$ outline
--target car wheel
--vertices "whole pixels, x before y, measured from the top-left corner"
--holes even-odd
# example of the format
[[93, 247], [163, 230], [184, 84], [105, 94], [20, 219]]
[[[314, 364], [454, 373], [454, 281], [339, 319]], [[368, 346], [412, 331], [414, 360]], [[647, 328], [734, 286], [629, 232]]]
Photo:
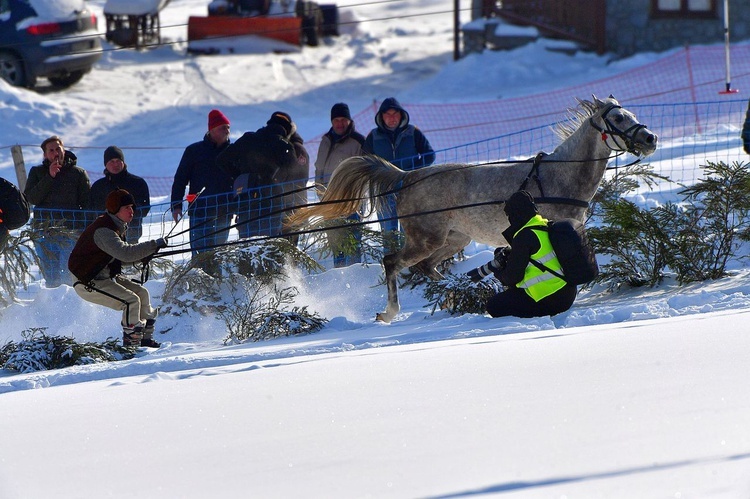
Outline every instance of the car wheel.
[[0, 51], [0, 77], [12, 85], [20, 87], [27, 86], [27, 80], [22, 60], [13, 53], [5, 51]]
[[82, 79], [84, 75], [84, 71], [74, 71], [61, 75], [53, 76], [49, 76], [48, 79], [53, 86], [60, 88], [66, 88], [76, 83]]

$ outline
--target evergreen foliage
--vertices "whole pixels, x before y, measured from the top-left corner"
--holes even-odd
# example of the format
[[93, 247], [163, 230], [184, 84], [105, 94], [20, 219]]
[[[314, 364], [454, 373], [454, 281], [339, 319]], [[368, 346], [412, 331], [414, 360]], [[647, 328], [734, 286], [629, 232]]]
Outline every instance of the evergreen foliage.
[[[318, 263], [284, 239], [271, 239], [244, 246], [230, 246], [198, 254], [176, 267], [168, 277], [162, 298], [163, 304], [162, 311], [176, 315], [188, 314], [193, 310], [205, 315], [212, 315], [226, 307], [222, 297], [228, 290], [242, 286], [242, 282], [251, 279], [259, 285], [267, 285], [276, 280], [286, 277], [286, 265], [296, 266], [308, 271], [322, 269]], [[209, 269], [211, 273], [206, 273], [203, 269]]]
[[600, 202], [602, 226], [589, 228], [589, 235], [598, 253], [611, 256], [613, 260], [603, 265], [598, 281], [608, 281], [611, 288], [624, 284], [635, 286], [659, 284], [668, 271], [674, 272], [678, 282], [683, 283], [719, 278], [726, 275], [726, 267], [741, 242], [750, 239], [750, 176], [744, 164], [735, 162], [731, 165], [710, 162], [704, 167], [706, 176], [695, 184], [680, 191], [685, 200], [679, 204], [669, 203], [649, 209], [643, 209], [619, 196], [639, 186], [630, 179], [603, 195]]
[[446, 274], [444, 279], [437, 281], [428, 281], [425, 286], [424, 296], [432, 308], [432, 314], [438, 308], [445, 310], [451, 315], [460, 315], [468, 313], [481, 314], [485, 312], [485, 307], [487, 300], [502, 290], [502, 286], [498, 280], [493, 277], [488, 277], [481, 281], [474, 283], [466, 274]]
[[[356, 225], [361, 222], [345, 219], [334, 219], [320, 222], [315, 226], [315, 230], [307, 233], [300, 239], [304, 241], [302, 251], [308, 253], [316, 252], [321, 258], [332, 257], [332, 248], [328, 242], [325, 230], [344, 228], [352, 226], [349, 230], [340, 235], [338, 250], [345, 256], [355, 255], [358, 250], [363, 264], [379, 262], [383, 256], [381, 251], [384, 241], [380, 231], [371, 229], [364, 225]], [[353, 230], [359, 231], [360, 241], [358, 246]]]
[[640, 209], [637, 205], [624, 199], [608, 199], [601, 202], [603, 211], [602, 226], [588, 228], [588, 235], [597, 253], [611, 256], [610, 262], [600, 266], [600, 273], [597, 281], [608, 281], [611, 289], [624, 283], [634, 287], [646, 285], [655, 286], [663, 279], [668, 256], [669, 243], [657, 216], [652, 211]]
[[316, 313], [307, 312], [307, 307], [290, 307], [298, 293], [294, 287], [280, 288], [274, 285], [270, 289], [264, 286], [251, 286], [236, 289], [232, 295], [233, 301], [231, 305], [219, 311], [219, 316], [224, 320], [229, 334], [224, 340], [224, 344], [231, 344], [272, 339], [278, 337], [308, 334], [320, 330], [327, 321]]
[[664, 278], [666, 265], [668, 241], [664, 240], [664, 235], [659, 226], [659, 222], [654, 213], [641, 209], [633, 203], [624, 199], [625, 195], [635, 191], [643, 183], [652, 189], [657, 181], [670, 181], [667, 177], [654, 173], [651, 165], [638, 163], [616, 170], [614, 175], [605, 177], [592, 201], [589, 213], [589, 218], [601, 221], [600, 226], [589, 226], [587, 234], [597, 254], [610, 256], [609, 262], [600, 265], [600, 272], [595, 282], [606, 282], [611, 290], [625, 284], [634, 287], [647, 285], [655, 286]]
[[[269, 239], [256, 244], [239, 247], [229, 247], [200, 254], [178, 267], [168, 279], [162, 298], [162, 311], [176, 315], [189, 314], [196, 311], [203, 315], [217, 315], [225, 322], [228, 332], [225, 343], [237, 343], [310, 333], [321, 329], [327, 321], [314, 313], [308, 312], [307, 307], [292, 306], [298, 291], [292, 287], [279, 287], [277, 283], [289, 276], [287, 270], [290, 265], [309, 271], [320, 269], [319, 265], [306, 254], [300, 251], [285, 239]], [[210, 262], [210, 274], [203, 271]]]
[[750, 240], [750, 173], [745, 164], [736, 162], [730, 164], [709, 162], [703, 166], [706, 177], [692, 186], [680, 191], [687, 203], [679, 215], [670, 220], [668, 211], [662, 219], [663, 224], [669, 228], [667, 233], [672, 233], [672, 249], [668, 265], [676, 272], [678, 281], [684, 283], [724, 277], [727, 273], [726, 266], [737, 250], [741, 241]]
[[33, 239], [39, 237], [39, 233], [26, 229], [21, 231], [17, 237], [10, 235], [5, 245], [0, 248], [0, 259], [2, 263], [0, 267], [0, 307], [9, 306], [17, 297], [17, 288], [27, 289], [27, 282], [32, 280], [31, 267], [39, 264], [38, 259], [32, 247]]
[[46, 327], [26, 329], [22, 333], [23, 340], [17, 343], [11, 341], [5, 344], [0, 350], [0, 368], [26, 373], [43, 370], [57, 369], [71, 366], [114, 361], [128, 359], [134, 357], [136, 349], [124, 347], [117, 343], [117, 339], [109, 338], [103, 343], [90, 342], [84, 343], [78, 343], [71, 337], [52, 336], [46, 335]]

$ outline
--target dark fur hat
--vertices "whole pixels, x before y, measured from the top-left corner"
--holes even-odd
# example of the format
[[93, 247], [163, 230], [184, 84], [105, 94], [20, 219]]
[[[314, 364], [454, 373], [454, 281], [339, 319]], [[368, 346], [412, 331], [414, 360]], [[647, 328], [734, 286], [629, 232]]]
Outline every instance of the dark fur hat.
[[289, 114], [279, 111], [272, 113], [271, 118], [267, 121], [267, 125], [278, 125], [284, 128], [286, 132], [285, 136], [290, 137], [296, 130], [296, 126], [292, 120]]
[[118, 213], [121, 207], [131, 205], [135, 207], [136, 203], [132, 195], [127, 191], [123, 189], [118, 189], [111, 192], [106, 198], [105, 205], [107, 212], [114, 214]]

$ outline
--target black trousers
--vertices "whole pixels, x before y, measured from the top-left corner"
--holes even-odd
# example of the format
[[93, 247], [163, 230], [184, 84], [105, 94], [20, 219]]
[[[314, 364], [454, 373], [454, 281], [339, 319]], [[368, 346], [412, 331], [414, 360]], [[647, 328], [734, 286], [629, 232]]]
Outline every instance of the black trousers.
[[487, 312], [493, 317], [514, 316], [524, 318], [551, 316], [567, 311], [572, 305], [577, 294], [577, 287], [569, 284], [552, 294], [536, 303], [523, 289], [512, 287], [494, 296], [488, 300], [486, 307]]

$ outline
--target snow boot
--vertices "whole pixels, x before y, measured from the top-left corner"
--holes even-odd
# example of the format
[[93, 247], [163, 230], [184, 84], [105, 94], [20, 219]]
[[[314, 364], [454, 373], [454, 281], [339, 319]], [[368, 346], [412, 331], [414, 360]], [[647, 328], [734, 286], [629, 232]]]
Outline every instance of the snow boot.
[[140, 326], [123, 326], [123, 346], [128, 347], [137, 347], [141, 346], [143, 335], [143, 327], [139, 325]]
[[155, 319], [147, 319], [145, 326], [143, 329], [143, 336], [140, 342], [140, 346], [145, 347], [155, 348], [159, 348], [160, 344], [153, 339]]

